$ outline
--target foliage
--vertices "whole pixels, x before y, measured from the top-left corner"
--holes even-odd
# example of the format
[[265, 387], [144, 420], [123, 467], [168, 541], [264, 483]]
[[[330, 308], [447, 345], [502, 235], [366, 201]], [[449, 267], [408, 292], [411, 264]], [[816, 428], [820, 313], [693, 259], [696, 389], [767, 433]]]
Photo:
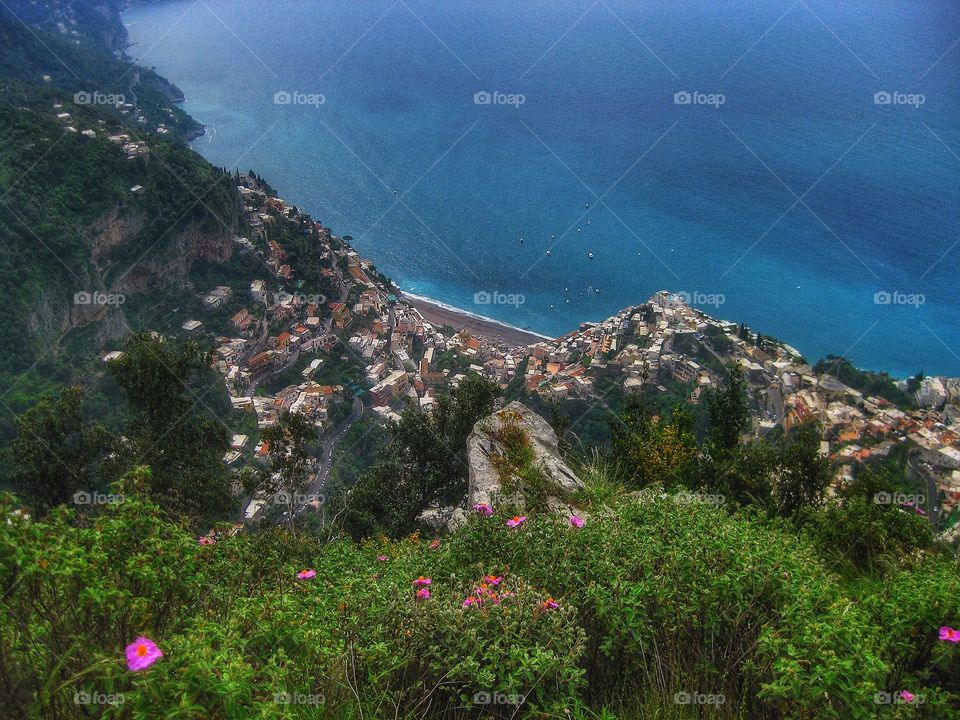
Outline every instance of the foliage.
[[817, 375], [826, 374], [831, 375], [841, 382], [868, 395], [873, 395], [887, 400], [900, 408], [909, 409], [916, 406], [914, 398], [908, 393], [897, 387], [894, 381], [888, 374], [883, 372], [877, 373], [858, 369], [846, 358], [828, 355], [814, 366], [813, 370]]

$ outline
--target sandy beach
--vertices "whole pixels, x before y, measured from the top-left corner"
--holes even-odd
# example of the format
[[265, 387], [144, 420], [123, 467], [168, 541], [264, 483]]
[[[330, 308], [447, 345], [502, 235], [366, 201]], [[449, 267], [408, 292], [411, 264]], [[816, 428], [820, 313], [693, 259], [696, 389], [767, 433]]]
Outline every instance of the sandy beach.
[[528, 331], [441, 304], [424, 297], [404, 293], [403, 298], [417, 309], [427, 321], [439, 326], [447, 325], [457, 330], [465, 329], [473, 335], [487, 338], [504, 343], [512, 347], [531, 345], [551, 338], [547, 336]]

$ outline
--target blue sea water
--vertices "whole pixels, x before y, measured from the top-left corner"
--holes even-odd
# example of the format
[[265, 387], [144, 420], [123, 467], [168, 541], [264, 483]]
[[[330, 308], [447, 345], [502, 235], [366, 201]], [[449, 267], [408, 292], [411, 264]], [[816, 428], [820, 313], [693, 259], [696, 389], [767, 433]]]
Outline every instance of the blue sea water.
[[[844, 354], [861, 366], [904, 376], [915, 372], [960, 375], [960, 43], [960, 6], [951, 0], [772, 0], [704, 2], [593, 0], [366, 0], [358, 3], [326, 0], [176, 0], [130, 9], [131, 54], [177, 83], [188, 97], [184, 107], [209, 128], [194, 147], [216, 165], [256, 169], [286, 198], [346, 236], [404, 289], [539, 332], [561, 334], [668, 288], [723, 300], [702, 309], [783, 339], [814, 361], [827, 353]], [[522, 304], [475, 304], [481, 292], [522, 295]]]

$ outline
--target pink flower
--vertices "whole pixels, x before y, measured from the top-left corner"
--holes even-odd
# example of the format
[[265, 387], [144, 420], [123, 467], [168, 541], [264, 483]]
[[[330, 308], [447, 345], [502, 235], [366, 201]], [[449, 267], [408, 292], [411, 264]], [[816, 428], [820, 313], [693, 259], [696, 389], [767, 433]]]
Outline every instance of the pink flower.
[[580, 517], [574, 514], [569, 517], [569, 523], [572, 527], [577, 528], [582, 528], [584, 525], [584, 520]]
[[429, 590], [425, 586], [417, 591], [416, 596], [418, 600], [422, 600], [430, 598], [431, 594]]
[[432, 579], [423, 576], [419, 576], [413, 583], [414, 587], [424, 587], [428, 586], [432, 583]]
[[304, 580], [311, 579], [316, 576], [316, 571], [313, 569], [305, 569], [300, 571], [297, 575], [297, 579]]
[[514, 517], [506, 521], [506, 525], [511, 528], [515, 528], [520, 526], [527, 520], [527, 516], [514, 516]]
[[503, 578], [502, 576], [487, 575], [483, 577], [483, 582], [491, 586], [498, 586], [502, 582]]
[[488, 517], [492, 515], [494, 511], [492, 507], [488, 503], [480, 502], [482, 503], [474, 504], [473, 509], [477, 512]]
[[955, 643], [960, 642], [960, 631], [948, 626], [942, 626], [939, 631], [939, 639], [942, 640]]
[[555, 609], [559, 608], [559, 604], [551, 597], [550, 597], [542, 603], [542, 608], [545, 610], [551, 609]]
[[466, 598], [463, 602], [463, 607], [469, 607], [479, 602], [477, 598], [472, 596]]
[[129, 670], [134, 672], [146, 669], [163, 656], [163, 653], [153, 641], [143, 636], [136, 638], [134, 642], [126, 646], [125, 651], [127, 666]]
[[431, 541], [429, 545], [429, 549], [435, 549], [439, 548], [441, 543], [439, 539], [434, 539], [436, 540]]
[[213, 545], [217, 542], [213, 538], [206, 536], [201, 536], [198, 540], [198, 544], [201, 546], [208, 546]]
[[389, 560], [388, 556], [384, 555], [378, 555], [376, 559], [380, 562], [385, 562]]
[[899, 694], [902, 699], [908, 703], [915, 701], [915, 695], [906, 690], [902, 690]]

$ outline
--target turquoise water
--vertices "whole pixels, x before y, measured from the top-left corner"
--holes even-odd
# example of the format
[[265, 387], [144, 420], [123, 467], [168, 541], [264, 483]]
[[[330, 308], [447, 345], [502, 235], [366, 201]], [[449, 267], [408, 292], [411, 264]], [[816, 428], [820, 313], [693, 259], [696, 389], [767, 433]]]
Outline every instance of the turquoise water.
[[[661, 3], [372, 0], [347, 3], [322, 0], [182, 0], [135, 8], [127, 13], [134, 55], [178, 84], [188, 97], [184, 108], [209, 127], [194, 147], [217, 165], [256, 169], [287, 198], [345, 236], [406, 290], [540, 332], [558, 334], [610, 314], [663, 288], [723, 297], [703, 310], [782, 338], [814, 361], [826, 353], [847, 354], [860, 366], [905, 375], [916, 371], [960, 375], [960, 300], [956, 286], [960, 243], [960, 54], [960, 8], [947, 0]], [[522, 295], [522, 304], [476, 304], [476, 292]], [[923, 295], [923, 304], [876, 303], [876, 292]], [[689, 105], [674, 102], [677, 92], [703, 93]], [[490, 104], [476, 104], [476, 92], [502, 93]], [[874, 94], [900, 92], [890, 104], [875, 104]], [[300, 93], [290, 104], [274, 103], [277, 92]]]

